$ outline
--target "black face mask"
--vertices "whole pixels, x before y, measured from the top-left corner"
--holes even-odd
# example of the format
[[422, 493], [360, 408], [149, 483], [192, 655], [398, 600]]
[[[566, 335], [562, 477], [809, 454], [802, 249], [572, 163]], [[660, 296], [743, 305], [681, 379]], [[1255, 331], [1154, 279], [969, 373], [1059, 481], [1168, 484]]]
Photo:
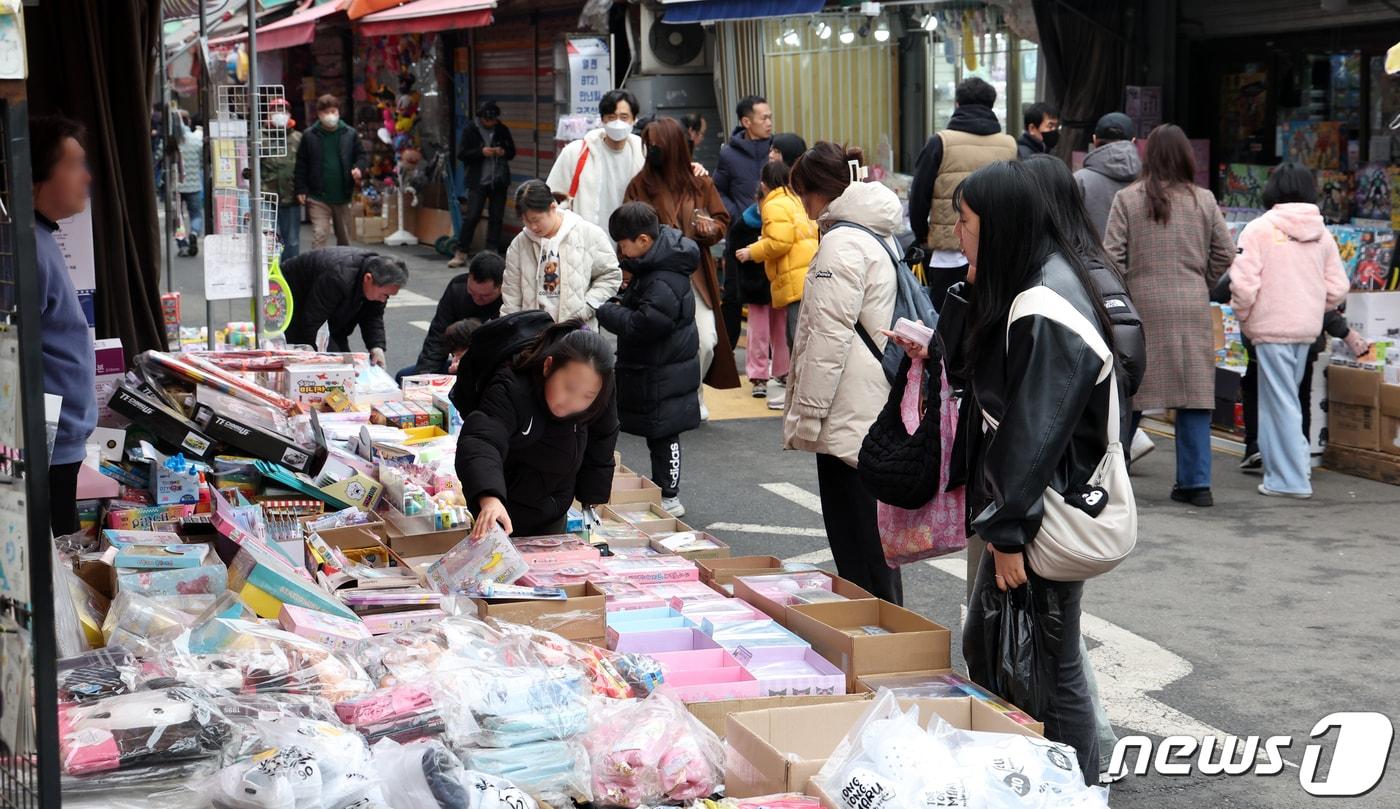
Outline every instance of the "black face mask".
[[1059, 138], [1059, 130], [1053, 130], [1042, 134], [1044, 146], [1047, 151], [1053, 150], [1057, 145]]

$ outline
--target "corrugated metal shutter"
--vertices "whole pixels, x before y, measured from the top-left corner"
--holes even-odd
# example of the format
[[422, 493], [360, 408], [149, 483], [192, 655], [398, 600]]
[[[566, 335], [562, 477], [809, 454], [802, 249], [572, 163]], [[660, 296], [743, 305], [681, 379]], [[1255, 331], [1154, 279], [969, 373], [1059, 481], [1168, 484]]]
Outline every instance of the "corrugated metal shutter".
[[1180, 0], [1179, 11], [1182, 32], [1191, 38], [1214, 38], [1335, 28], [1382, 23], [1400, 25], [1400, 13], [1383, 3], [1364, 0], [1346, 0], [1338, 4], [1337, 11], [1325, 9], [1322, 0], [1233, 0], [1227, 3], [1216, 0]]
[[[878, 44], [872, 39], [860, 39], [849, 45], [841, 45], [836, 36], [821, 41], [805, 20], [795, 26], [784, 21], [767, 21], [762, 38], [765, 54], [767, 94], [775, 116], [775, 131], [796, 131], [810, 144], [821, 139], [862, 147], [870, 164], [883, 161], [885, 153], [898, 153], [895, 113], [895, 43]], [[801, 42], [793, 47], [779, 42], [789, 29], [795, 31]]]
[[714, 25], [715, 92], [721, 121], [731, 122], [738, 100], [750, 94], [767, 96], [763, 41], [764, 21], [751, 20], [721, 22]]

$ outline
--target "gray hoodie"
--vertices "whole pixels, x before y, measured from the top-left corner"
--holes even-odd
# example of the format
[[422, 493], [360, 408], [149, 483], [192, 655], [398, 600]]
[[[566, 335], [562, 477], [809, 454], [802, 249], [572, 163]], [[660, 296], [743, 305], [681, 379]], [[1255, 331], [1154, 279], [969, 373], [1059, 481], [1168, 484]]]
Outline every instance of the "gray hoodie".
[[1082, 168], [1074, 173], [1074, 177], [1083, 197], [1088, 214], [1102, 239], [1114, 197], [1117, 192], [1137, 179], [1142, 167], [1136, 145], [1130, 140], [1110, 142], [1090, 151], [1086, 157]]

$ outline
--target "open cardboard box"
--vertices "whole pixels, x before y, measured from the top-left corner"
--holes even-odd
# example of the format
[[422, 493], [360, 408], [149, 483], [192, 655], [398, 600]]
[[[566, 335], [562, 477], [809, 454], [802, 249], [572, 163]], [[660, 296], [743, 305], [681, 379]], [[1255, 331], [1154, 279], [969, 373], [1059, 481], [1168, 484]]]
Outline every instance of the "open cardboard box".
[[[878, 599], [803, 605], [788, 607], [788, 628], [810, 643], [820, 655], [835, 664], [847, 674], [847, 690], [854, 690], [858, 677], [869, 675], [949, 668], [951, 664], [951, 634], [949, 630], [914, 612]], [[850, 634], [868, 626], [887, 630], [888, 634]]]
[[767, 710], [771, 709], [834, 705], [846, 703], [868, 703], [873, 695], [866, 693], [860, 694], [808, 696], [778, 696], [728, 700], [687, 704], [688, 712], [719, 737], [725, 737], [728, 717], [733, 714]]
[[712, 535], [702, 531], [690, 530], [669, 534], [651, 536], [651, 547], [664, 554], [677, 555], [688, 560], [697, 561], [702, 559], [727, 558], [731, 552], [730, 546]]
[[[790, 607], [779, 603], [761, 594], [745, 581], [748, 576], [736, 575], [733, 582], [734, 596], [751, 604], [784, 626], [788, 626], [788, 611]], [[830, 579], [832, 584], [831, 591], [852, 601], [875, 599], [873, 595], [851, 582], [826, 571], [803, 571], [804, 575], [808, 573], [818, 573]], [[765, 575], [783, 575], [785, 571], [768, 571]]]
[[389, 537], [389, 546], [417, 571], [422, 573], [434, 562], [449, 551], [468, 536], [468, 528], [455, 528], [446, 530]]
[[606, 506], [601, 509], [601, 515], [605, 522], [609, 520], [633, 526], [649, 535], [664, 534], [694, 530], [661, 508], [658, 503], [633, 503], [616, 506]]
[[1380, 394], [1383, 375], [1380, 371], [1349, 367], [1335, 363], [1328, 366], [1328, 440], [1332, 444], [1376, 451], [1380, 446]]
[[606, 630], [606, 598], [600, 594], [590, 593], [586, 584], [564, 586], [568, 598], [563, 601], [519, 600], [493, 600], [473, 599], [478, 609], [478, 616], [528, 626], [557, 634], [568, 640], [594, 643], [602, 645]]
[[1023, 710], [1002, 700], [951, 669], [872, 675], [859, 678], [856, 685], [856, 691], [874, 694], [887, 687], [896, 689], [896, 695], [905, 698], [904, 694], [899, 693], [899, 688], [907, 688], [920, 681], [941, 684], [950, 680], [965, 684], [961, 694], [949, 694], [945, 697], [928, 694], [917, 696], [909, 694], [908, 698], [926, 699], [931, 698], [951, 698], [955, 696], [968, 696], [981, 701], [1019, 724], [1029, 727], [1038, 733], [1044, 733], [1043, 723], [1036, 720]]
[[778, 558], [773, 556], [751, 555], [725, 558], [697, 560], [702, 581], [722, 589], [732, 585], [735, 576], [758, 575], [784, 572], [784, 563]]
[[[730, 797], [753, 797], [777, 793], [804, 792], [822, 798], [829, 809], [836, 809], [835, 805], [810, 788], [809, 782], [821, 769], [840, 743], [871, 706], [866, 701], [774, 709], [730, 714], [726, 725], [726, 741], [740, 760], [752, 766], [736, 766], [731, 760], [726, 773], [726, 794]], [[899, 701], [904, 708], [918, 707], [920, 725], [926, 725], [935, 715], [961, 729], [1039, 736], [1035, 731], [1018, 724], [972, 697]]]
[[637, 503], [650, 503], [659, 504], [662, 498], [661, 491], [658, 485], [648, 479], [636, 476], [619, 477], [615, 475], [609, 500], [609, 505], [615, 505]]
[[331, 575], [316, 572], [316, 564], [310, 545], [312, 539], [307, 538], [308, 548], [305, 556], [307, 569], [326, 587], [333, 591], [347, 588], [376, 589], [417, 585], [421, 583], [420, 573], [385, 543], [379, 532], [379, 528], [370, 525], [350, 526], [316, 532], [322, 542], [343, 553], [353, 561], [357, 559], [374, 574], [359, 577], [345, 570]]

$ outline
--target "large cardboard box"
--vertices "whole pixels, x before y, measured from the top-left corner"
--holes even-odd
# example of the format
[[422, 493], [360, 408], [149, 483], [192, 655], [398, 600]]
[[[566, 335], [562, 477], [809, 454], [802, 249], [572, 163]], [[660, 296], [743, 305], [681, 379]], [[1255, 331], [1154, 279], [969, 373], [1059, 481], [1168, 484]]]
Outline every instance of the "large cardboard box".
[[[726, 726], [726, 739], [734, 754], [727, 764], [726, 793], [729, 797], [753, 797], [778, 793], [808, 791], [810, 779], [816, 775], [841, 742], [869, 708], [868, 702], [845, 703], [785, 708], [730, 714]], [[1019, 725], [976, 700], [966, 697], [960, 699], [900, 700], [902, 707], [918, 707], [921, 724], [925, 724], [936, 715], [957, 727], [965, 729], [1039, 736], [1035, 731]]]
[[1377, 371], [1332, 364], [1328, 369], [1328, 427], [1329, 443], [1337, 445], [1373, 450], [1379, 449], [1380, 427], [1380, 394], [1382, 374]]
[[[854, 691], [858, 677], [867, 675], [951, 668], [951, 634], [949, 630], [911, 611], [881, 600], [869, 599], [794, 606], [787, 609], [787, 627], [811, 644], [816, 651], [847, 673], [847, 690]], [[864, 634], [865, 627], [882, 629], [888, 634]]]
[[[941, 670], [874, 675], [858, 678], [857, 690], [872, 696], [884, 688], [894, 688], [897, 696], [904, 698], [949, 698], [967, 696], [981, 700], [1018, 723], [1029, 727], [1038, 733], [1044, 733], [1043, 723], [1036, 720], [1023, 710], [997, 697], [950, 668]], [[899, 691], [916, 681], [933, 682], [950, 681], [959, 683], [961, 693], [951, 693], [943, 694], [928, 692], [921, 694]]]
[[586, 584], [564, 586], [568, 598], [562, 601], [518, 600], [493, 600], [473, 599], [478, 609], [478, 616], [531, 627], [555, 633], [569, 640], [603, 645], [607, 627], [606, 614], [606, 599], [603, 595], [589, 592]]
[[[733, 596], [754, 606], [782, 625], [788, 627], [788, 607], [762, 595], [747, 581], [752, 577], [737, 575], [733, 582]], [[851, 601], [861, 601], [875, 599], [873, 595], [851, 582], [826, 571], [813, 571], [823, 575], [830, 579], [832, 592]], [[768, 571], [768, 573], [781, 575], [781, 571]]]
[[696, 560], [700, 571], [701, 581], [720, 589], [731, 589], [735, 576], [758, 575], [784, 572], [783, 562], [776, 556], [741, 556], [725, 558]]
[[869, 693], [858, 694], [809, 696], [781, 696], [726, 700], [687, 704], [688, 712], [722, 739], [725, 735], [728, 717], [733, 714], [783, 708], [832, 705], [844, 703], [869, 701], [873, 695]]
[[1380, 392], [1380, 421], [1379, 448], [1383, 452], [1400, 456], [1400, 385], [1390, 384], [1382, 384]]
[[1371, 340], [1378, 340], [1387, 336], [1400, 336], [1400, 291], [1361, 291], [1348, 293], [1345, 314], [1349, 327]]
[[448, 530], [388, 537], [388, 545], [411, 566], [422, 573], [434, 562], [466, 538], [468, 530], [464, 528], [453, 528]]
[[662, 498], [659, 486], [649, 479], [638, 477], [627, 477], [621, 478], [615, 477], [613, 483], [609, 505], [619, 505], [633, 503], [649, 503], [660, 504]]

